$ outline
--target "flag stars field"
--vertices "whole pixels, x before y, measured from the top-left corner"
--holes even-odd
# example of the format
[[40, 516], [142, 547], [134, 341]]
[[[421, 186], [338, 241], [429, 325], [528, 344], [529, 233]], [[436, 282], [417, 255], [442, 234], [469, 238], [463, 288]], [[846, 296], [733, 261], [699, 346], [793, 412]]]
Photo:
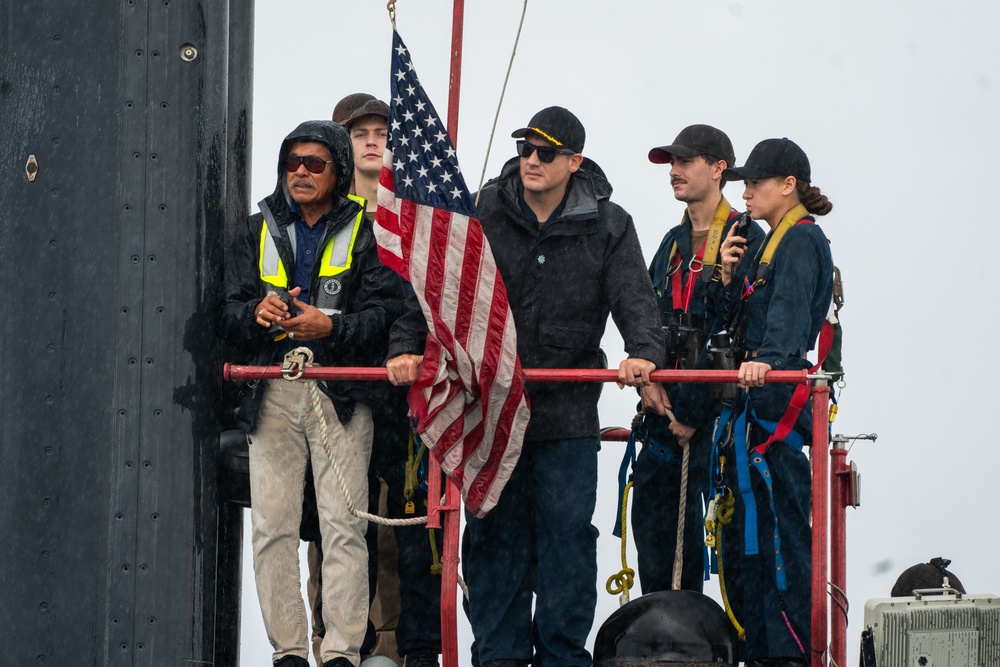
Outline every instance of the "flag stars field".
[[440, 119], [419, 83], [416, 73], [406, 51], [397, 48], [391, 80], [392, 84], [389, 148], [392, 155], [391, 163], [397, 187], [406, 191], [398, 193], [405, 198], [436, 207], [445, 207], [466, 215], [473, 214], [474, 208], [457, 164], [456, 153], [445, 130], [441, 126]]

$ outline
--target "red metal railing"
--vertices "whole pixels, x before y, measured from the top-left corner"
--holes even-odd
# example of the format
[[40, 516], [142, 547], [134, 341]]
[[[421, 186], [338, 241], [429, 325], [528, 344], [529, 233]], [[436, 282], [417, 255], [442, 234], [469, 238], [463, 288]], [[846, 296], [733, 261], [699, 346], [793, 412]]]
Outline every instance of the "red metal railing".
[[[824, 667], [827, 663], [827, 637], [832, 636], [830, 651], [835, 664], [846, 665], [846, 614], [837, 614], [832, 620], [832, 635], [827, 590], [831, 557], [833, 563], [832, 582], [846, 601], [846, 508], [850, 491], [850, 468], [845, 465], [846, 450], [836, 449], [829, 454], [836, 459], [832, 467], [826, 456], [814, 455], [829, 450], [829, 388], [827, 380], [821, 378], [813, 382], [812, 485], [812, 645], [815, 649], [811, 661], [812, 667]], [[457, 605], [456, 598], [459, 557], [460, 496], [458, 487], [448, 482], [443, 505], [434, 494], [429, 494], [428, 527], [444, 529], [441, 615], [442, 627], [442, 667], [457, 667]], [[617, 382], [617, 371], [598, 369], [524, 369], [528, 381], [593, 382]], [[656, 382], [736, 383], [738, 371], [690, 370], [661, 370], [652, 372], [650, 379]], [[386, 368], [357, 368], [307, 367], [301, 376], [306, 379], [387, 380]], [[245, 366], [225, 364], [223, 373], [226, 380], [271, 379], [283, 377], [280, 366]], [[769, 383], [802, 384], [811, 380], [804, 371], [771, 371], [765, 376]], [[613, 429], [602, 433], [602, 439], [608, 441], [626, 441], [630, 435], [627, 429]], [[441, 488], [440, 468], [436, 463], [429, 466], [428, 488]], [[831, 492], [834, 511], [831, 515]]]
[[[617, 370], [597, 369], [543, 369], [524, 369], [526, 380], [534, 382], [617, 382]], [[302, 377], [307, 379], [366, 380], [389, 380], [385, 367], [331, 367], [315, 366], [304, 368]], [[698, 370], [657, 370], [650, 374], [651, 381], [663, 383], [692, 382], [719, 384], [735, 382], [738, 371]], [[283, 377], [281, 366], [245, 366], [226, 363], [223, 369], [224, 380], [274, 379]], [[769, 383], [802, 384], [809, 381], [807, 371], [769, 371], [765, 377]]]

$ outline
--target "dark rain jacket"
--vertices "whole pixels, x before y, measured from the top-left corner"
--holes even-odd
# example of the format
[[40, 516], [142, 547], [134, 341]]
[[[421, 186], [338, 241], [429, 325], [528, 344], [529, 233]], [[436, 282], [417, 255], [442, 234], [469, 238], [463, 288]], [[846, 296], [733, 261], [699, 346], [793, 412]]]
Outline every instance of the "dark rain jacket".
[[[518, 202], [519, 157], [506, 162], [499, 177], [484, 185], [477, 206], [482, 226], [503, 279], [515, 323], [520, 361], [524, 368], [603, 368], [606, 364], [600, 345], [610, 313], [624, 339], [626, 353], [631, 357], [647, 359], [662, 367], [665, 355], [654, 295], [631, 215], [609, 200], [612, 188], [597, 165], [589, 161], [570, 178], [564, 209], [559, 217], [546, 223], [542, 229], [522, 212]], [[525, 439], [536, 440], [595, 437], [599, 430], [597, 402], [602, 388], [599, 383], [527, 383], [532, 413]], [[426, 326], [412, 302], [407, 304], [408, 314], [393, 327], [390, 355], [422, 352]]]
[[[342, 312], [331, 316], [332, 330], [330, 336], [313, 342], [315, 364], [326, 366], [380, 366], [385, 356], [389, 326], [402, 310], [402, 283], [397, 274], [382, 265], [378, 258], [371, 223], [366, 219], [362, 222], [354, 245], [350, 270], [343, 275]], [[281, 364], [280, 346], [266, 330], [256, 323], [255, 308], [266, 295], [266, 287], [259, 274], [260, 240], [263, 216], [258, 213], [249, 217], [244, 228], [236, 236], [225, 268], [224, 303], [219, 326], [229, 357], [239, 363], [255, 365]], [[361, 204], [347, 198], [353, 175], [353, 154], [349, 135], [343, 127], [329, 121], [306, 121], [285, 138], [279, 151], [275, 192], [265, 199], [282, 233], [277, 248], [290, 279], [295, 273], [294, 249], [286, 229], [296, 220], [285, 185], [284, 161], [295, 141], [314, 141], [326, 144], [333, 158], [338, 178], [333, 207], [317, 224], [326, 226], [319, 248], [323, 248], [339, 229], [355, 222]], [[321, 389], [333, 402], [342, 421], [349, 421], [356, 402], [372, 405], [382, 401], [386, 390], [385, 383], [353, 381], [320, 382]], [[249, 433], [253, 430], [265, 382], [251, 382], [243, 390], [238, 425]], [[320, 293], [317, 260], [310, 285], [310, 300]]]

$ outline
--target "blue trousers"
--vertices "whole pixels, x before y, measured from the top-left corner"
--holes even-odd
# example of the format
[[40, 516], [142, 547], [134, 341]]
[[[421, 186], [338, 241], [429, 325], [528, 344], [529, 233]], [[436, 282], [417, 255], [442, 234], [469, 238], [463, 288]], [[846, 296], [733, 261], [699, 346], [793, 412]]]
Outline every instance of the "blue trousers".
[[[758, 554], [745, 555], [745, 534], [746, 508], [735, 478], [735, 465], [730, 465], [727, 483], [735, 494], [736, 508], [733, 522], [724, 528], [724, 568], [725, 584], [738, 619], [746, 629], [746, 659], [787, 658], [810, 659], [811, 619], [811, 475], [809, 460], [803, 452], [782, 442], [772, 443], [764, 455], [772, 482], [773, 502], [762, 477], [755, 468], [748, 471], [756, 506]], [[780, 591], [777, 584], [775, 556], [775, 518], [780, 538], [788, 590]], [[750, 447], [765, 441], [768, 434], [755, 424], [751, 428]]]
[[[593, 660], [585, 646], [595, 615], [597, 566], [596, 547], [598, 532], [592, 523], [596, 502], [598, 437], [546, 441], [526, 441], [519, 460], [495, 508], [482, 520], [467, 513], [468, 535], [465, 576], [469, 589], [470, 620], [480, 661], [509, 660], [532, 662], [535, 667], [589, 667]], [[535, 596], [535, 611], [532, 617], [532, 592]]]
[[[678, 528], [678, 510], [682, 469], [682, 448], [673, 440], [668, 443], [651, 443], [652, 445], [666, 448], [675, 460], [667, 462], [654, 454], [647, 445], [638, 456], [633, 471], [633, 499], [632, 522], [633, 536], [637, 551], [639, 580], [643, 594], [671, 589]], [[705, 434], [700, 431], [690, 445], [690, 467], [687, 487], [681, 589], [702, 592], [705, 568], [704, 521], [703, 494], [707, 493], [709, 482], [708, 462], [710, 445]]]

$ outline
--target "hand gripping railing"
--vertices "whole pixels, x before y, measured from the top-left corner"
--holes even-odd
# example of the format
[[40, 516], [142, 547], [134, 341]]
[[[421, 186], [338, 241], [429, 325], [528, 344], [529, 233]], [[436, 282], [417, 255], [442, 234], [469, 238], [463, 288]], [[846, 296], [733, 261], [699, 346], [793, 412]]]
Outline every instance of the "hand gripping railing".
[[[448, 482], [443, 502], [433, 494], [428, 494], [428, 527], [444, 528], [441, 614], [442, 642], [442, 667], [457, 667], [457, 606], [455, 594], [458, 584], [460, 496], [458, 487]], [[827, 456], [812, 455], [812, 464], [812, 643], [813, 648], [827, 646], [829, 627], [829, 606], [827, 592], [829, 568], [830, 465]], [[768, 371], [765, 377], [768, 383], [797, 384], [812, 383], [813, 413], [812, 452], [827, 452], [829, 448], [829, 384], [832, 377], [822, 372], [811, 376], [806, 370], [796, 371]], [[617, 370], [595, 369], [547, 369], [524, 369], [525, 379], [532, 382], [618, 382]], [[301, 378], [319, 380], [389, 380], [385, 367], [333, 367], [313, 366], [302, 369]], [[664, 383], [736, 383], [739, 379], [738, 371], [696, 370], [659, 370], [650, 374], [650, 381]], [[226, 363], [223, 370], [225, 380], [277, 379], [283, 377], [281, 366], [245, 366]], [[846, 649], [841, 642], [834, 642], [830, 656], [832, 665], [846, 666]], [[440, 488], [440, 467], [434, 462], [429, 467], [428, 489]], [[602, 434], [602, 439], [610, 441], [627, 440], [629, 431], [623, 429], [613, 429]], [[824, 667], [827, 663], [827, 654], [825, 648], [812, 652], [811, 667]], [[841, 638], [846, 630], [846, 617], [838, 614], [834, 619], [834, 635]], [[839, 538], [834, 545], [836, 550], [845, 551], [845, 542]], [[838, 581], [842, 594], [846, 595], [846, 581]], [[842, 552], [833, 556], [839, 562], [845, 557]], [[838, 501], [838, 512], [844, 510]]]

